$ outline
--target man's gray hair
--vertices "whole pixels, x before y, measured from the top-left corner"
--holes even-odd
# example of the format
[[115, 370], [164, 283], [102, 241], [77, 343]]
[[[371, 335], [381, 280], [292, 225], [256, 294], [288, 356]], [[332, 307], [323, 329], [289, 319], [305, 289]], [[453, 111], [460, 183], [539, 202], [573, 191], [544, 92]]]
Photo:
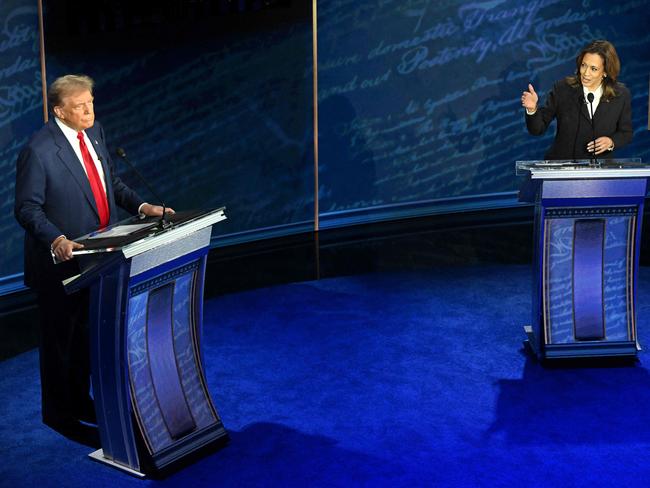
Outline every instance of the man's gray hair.
[[86, 75], [75, 75], [69, 74], [57, 78], [50, 86], [48, 92], [48, 104], [51, 111], [56, 106], [60, 106], [64, 97], [72, 93], [85, 90], [92, 92], [94, 85], [93, 79]]

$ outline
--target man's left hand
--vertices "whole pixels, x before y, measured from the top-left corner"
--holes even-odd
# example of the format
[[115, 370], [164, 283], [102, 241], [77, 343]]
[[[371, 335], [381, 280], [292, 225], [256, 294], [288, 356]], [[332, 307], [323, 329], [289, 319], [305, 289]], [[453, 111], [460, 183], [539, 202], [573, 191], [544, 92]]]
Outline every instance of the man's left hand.
[[[140, 212], [146, 216], [158, 217], [162, 216], [163, 208], [162, 206], [145, 203], [141, 206]], [[174, 214], [175, 212], [171, 207], [165, 207], [165, 214]]]

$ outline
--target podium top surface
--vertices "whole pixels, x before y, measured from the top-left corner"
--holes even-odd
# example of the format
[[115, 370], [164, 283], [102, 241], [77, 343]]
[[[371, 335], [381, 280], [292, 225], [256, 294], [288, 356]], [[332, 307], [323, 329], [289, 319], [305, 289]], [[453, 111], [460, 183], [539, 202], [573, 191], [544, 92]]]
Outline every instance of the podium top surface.
[[224, 212], [225, 206], [217, 209], [208, 211], [190, 211], [178, 212], [168, 216], [171, 226], [164, 228], [160, 228], [158, 218], [134, 216], [102, 229], [74, 239], [78, 243], [83, 244], [84, 248], [74, 251], [72, 255], [85, 255], [121, 251], [125, 258], [129, 258], [155, 248], [159, 246], [179, 239], [227, 218]]
[[516, 161], [516, 176], [526, 176], [530, 175], [531, 179], [584, 179], [650, 177], [650, 164], [643, 163], [640, 158], [631, 158], [629, 159], [599, 159], [597, 166], [590, 160], [544, 160]]

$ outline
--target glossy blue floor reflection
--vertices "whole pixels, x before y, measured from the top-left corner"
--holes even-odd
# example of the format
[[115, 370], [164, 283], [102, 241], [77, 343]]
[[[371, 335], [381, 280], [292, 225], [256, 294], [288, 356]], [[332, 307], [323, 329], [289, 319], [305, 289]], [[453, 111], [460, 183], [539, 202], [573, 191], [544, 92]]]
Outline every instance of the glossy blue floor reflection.
[[[206, 302], [204, 340], [206, 372], [215, 403], [232, 438], [229, 446], [162, 481], [140, 481], [85, 458], [89, 449], [63, 438], [40, 424], [38, 406], [38, 371], [36, 350], [0, 363], [0, 456], [0, 485], [19, 486], [243, 486], [646, 486], [650, 475], [650, 358], [642, 351], [635, 366], [543, 368], [522, 351], [523, 327], [530, 317], [530, 270], [523, 266], [455, 267], [408, 273], [383, 273], [292, 284], [223, 296]], [[650, 269], [643, 269], [640, 277], [638, 325], [641, 344], [650, 347]]]

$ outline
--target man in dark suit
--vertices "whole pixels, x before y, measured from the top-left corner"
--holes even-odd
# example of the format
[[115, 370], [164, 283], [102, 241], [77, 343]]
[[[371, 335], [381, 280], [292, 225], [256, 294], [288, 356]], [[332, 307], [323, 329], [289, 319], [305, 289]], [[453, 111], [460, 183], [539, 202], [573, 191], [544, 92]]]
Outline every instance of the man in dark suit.
[[[114, 172], [101, 125], [95, 121], [92, 90], [94, 82], [89, 77], [81, 75], [67, 75], [54, 81], [48, 92], [48, 101], [54, 117], [35, 133], [18, 157], [15, 193], [15, 217], [25, 230], [24, 254], [25, 258], [24, 276], [26, 285], [36, 290], [41, 314], [41, 340], [39, 348], [42, 400], [42, 414], [44, 423], [67, 436], [94, 444], [97, 436], [85, 423], [94, 423], [94, 409], [89, 391], [89, 355], [87, 331], [88, 293], [66, 294], [61, 283], [63, 279], [79, 273], [72, 251], [84, 247], [71, 240], [119, 220], [117, 205], [131, 214], [162, 215], [162, 207], [149, 204], [120, 180]], [[54, 265], [53, 254], [62, 263]]]
[[[623, 146], [631, 141], [633, 133], [631, 111], [631, 98], [629, 90], [617, 80], [620, 69], [620, 61], [613, 45], [606, 40], [597, 40], [584, 47], [576, 57], [576, 74], [557, 82], [549, 93], [545, 105], [538, 109], [538, 96], [531, 84], [522, 95], [521, 102], [526, 111], [526, 123], [529, 133], [536, 135], [543, 135], [553, 119], [557, 119], [557, 128], [554, 142], [545, 155], [545, 159], [590, 159], [593, 155], [605, 158], [613, 158], [615, 149]], [[593, 99], [591, 105], [587, 102], [589, 98]], [[593, 129], [591, 109], [593, 105]]]

